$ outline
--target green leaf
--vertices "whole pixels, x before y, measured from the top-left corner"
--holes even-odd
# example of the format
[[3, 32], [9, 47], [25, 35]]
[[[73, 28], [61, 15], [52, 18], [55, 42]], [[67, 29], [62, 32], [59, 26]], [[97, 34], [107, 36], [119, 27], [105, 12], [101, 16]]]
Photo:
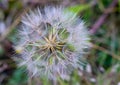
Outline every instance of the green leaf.
[[16, 70], [8, 82], [8, 84], [6, 85], [25, 85], [28, 79], [28, 78], [24, 71], [25, 68], [20, 68]]
[[4, 48], [3, 50], [2, 46], [0, 46], [0, 55], [1, 57], [4, 53]]
[[70, 11], [77, 14], [91, 7], [91, 4], [80, 4], [82, 5], [77, 5], [66, 8], [65, 12], [66, 11]]

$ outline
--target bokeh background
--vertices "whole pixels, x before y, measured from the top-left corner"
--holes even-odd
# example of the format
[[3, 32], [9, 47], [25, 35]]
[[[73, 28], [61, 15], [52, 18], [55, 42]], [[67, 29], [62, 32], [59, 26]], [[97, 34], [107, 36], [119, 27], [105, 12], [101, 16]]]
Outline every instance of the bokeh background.
[[12, 59], [12, 57], [16, 54], [14, 46], [17, 41], [16, 37], [18, 32], [17, 29], [18, 29], [21, 18], [22, 15], [30, 9], [33, 9], [37, 7], [52, 6], [62, 6], [66, 7], [70, 11], [77, 13], [78, 16], [84, 20], [87, 27], [91, 34], [91, 38], [92, 48], [91, 47], [90, 52], [86, 57], [85, 55], [86, 61], [86, 62], [83, 68], [74, 71], [71, 75], [70, 79], [66, 80], [58, 79], [57, 84], [58, 85], [120, 85], [120, 0], [0, 0], [0, 85], [54, 85], [53, 81], [49, 80], [46, 78], [41, 78], [43, 79], [37, 78], [33, 78], [31, 79], [28, 77], [24, 68], [18, 68], [15, 63]]

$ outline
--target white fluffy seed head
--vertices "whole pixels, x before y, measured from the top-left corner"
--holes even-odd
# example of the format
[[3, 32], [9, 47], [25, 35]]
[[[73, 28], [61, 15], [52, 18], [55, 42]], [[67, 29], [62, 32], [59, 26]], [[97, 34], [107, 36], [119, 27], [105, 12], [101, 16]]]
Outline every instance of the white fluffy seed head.
[[33, 11], [31, 11], [24, 16], [23, 16], [22, 20], [22, 24], [19, 34], [20, 32], [20, 36], [18, 46], [22, 48], [21, 55], [20, 59], [16, 58], [14, 59], [17, 61], [18, 61], [20, 66], [26, 66], [28, 72], [32, 73], [32, 76], [46, 76], [50, 79], [56, 79], [56, 76], [59, 76], [64, 79], [68, 79], [69, 78], [69, 74], [71, 73], [73, 69], [76, 69], [80, 67], [80, 64], [82, 64], [81, 59], [81, 58], [85, 52], [84, 50], [89, 48], [90, 46], [90, 41], [89, 43], [90, 37], [89, 39], [89, 34], [85, 26], [83, 21], [76, 16], [77, 15], [71, 12], [65, 11], [65, 9], [61, 7], [45, 7], [43, 10], [39, 9], [39, 8]]

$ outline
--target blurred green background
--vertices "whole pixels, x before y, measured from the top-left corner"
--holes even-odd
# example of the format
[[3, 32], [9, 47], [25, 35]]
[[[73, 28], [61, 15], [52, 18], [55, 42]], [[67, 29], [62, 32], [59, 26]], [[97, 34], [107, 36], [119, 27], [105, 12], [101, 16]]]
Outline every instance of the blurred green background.
[[27, 73], [24, 69], [25, 68], [17, 68], [15, 62], [11, 59], [14, 54], [15, 54], [14, 49], [15, 42], [17, 42], [16, 37], [17, 31], [20, 21], [21, 16], [23, 15], [25, 11], [38, 7], [42, 7], [50, 5], [55, 6], [63, 6], [67, 8], [67, 10], [71, 11], [75, 13], [81, 18], [84, 20], [86, 25], [87, 25], [88, 29], [91, 33], [91, 42], [93, 46], [90, 50], [90, 53], [86, 56], [86, 63], [84, 67], [80, 69], [74, 71], [71, 75], [70, 79], [66, 80], [58, 79], [56, 85], [120, 85], [120, 0], [0, 0], [0, 85], [54, 85], [54, 82], [45, 78], [31, 78], [33, 79], [28, 78]]

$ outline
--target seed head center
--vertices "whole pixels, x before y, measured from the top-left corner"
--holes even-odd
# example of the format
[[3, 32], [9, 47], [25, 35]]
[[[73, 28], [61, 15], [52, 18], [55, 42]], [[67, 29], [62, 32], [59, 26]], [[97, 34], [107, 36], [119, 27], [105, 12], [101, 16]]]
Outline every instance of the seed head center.
[[57, 40], [57, 36], [52, 34], [51, 33], [48, 37], [44, 37], [44, 38], [46, 42], [45, 46], [44, 44], [44, 49], [51, 50], [49, 51], [53, 52], [57, 50], [62, 50], [62, 49], [64, 45], [65, 44]]

